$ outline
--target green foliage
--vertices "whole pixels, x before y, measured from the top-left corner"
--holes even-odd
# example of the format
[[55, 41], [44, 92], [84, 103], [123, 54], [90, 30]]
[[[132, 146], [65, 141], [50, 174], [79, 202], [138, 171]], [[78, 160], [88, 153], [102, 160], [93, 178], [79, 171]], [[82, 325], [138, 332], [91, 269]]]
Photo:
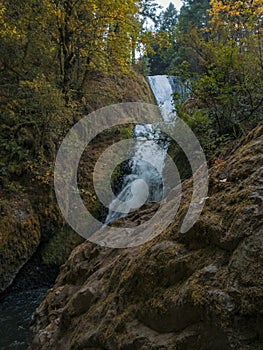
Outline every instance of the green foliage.
[[139, 73], [143, 74], [145, 77], [151, 74], [151, 67], [150, 58], [146, 56], [144, 56], [137, 62], [136, 66], [136, 70], [137, 69]]
[[207, 26], [208, 20], [209, 18], [207, 10], [210, 8], [210, 1], [208, 0], [186, 0], [188, 1], [183, 1], [183, 6], [181, 7], [179, 19], [178, 28], [181, 33], [186, 33], [188, 32], [190, 28], [194, 28], [203, 29]]
[[[150, 55], [151, 70], [153, 74], [168, 74], [175, 75], [188, 89], [189, 93], [186, 101], [182, 101], [175, 95], [177, 114], [187, 122], [197, 135], [208, 153], [213, 151], [218, 143], [224, 143], [230, 138], [238, 138], [257, 124], [263, 117], [263, 67], [262, 63], [263, 41], [262, 21], [263, 1], [259, 0], [255, 2], [235, 1], [225, 2], [214, 0], [190, 0], [184, 2], [177, 20], [172, 28], [171, 42], [168, 48], [153, 46], [155, 53]], [[167, 18], [163, 16], [162, 22], [158, 27], [164, 29], [167, 19], [174, 20], [174, 15], [167, 9], [166, 14]]]
[[196, 1], [185, 1], [180, 11], [179, 15], [171, 2], [165, 11], [161, 12], [156, 23], [155, 30], [159, 33], [163, 31], [168, 34], [168, 45], [159, 45], [156, 39], [152, 44], [153, 51], [148, 54], [151, 66], [151, 74], [174, 74], [174, 70], [181, 64], [186, 61], [189, 62], [192, 69], [197, 70], [198, 68], [196, 64], [196, 57], [181, 40], [181, 36], [187, 34], [191, 28], [196, 28], [206, 36], [206, 32], [204, 30], [208, 21], [209, 0], [202, 0]]
[[149, 73], [153, 75], [163, 74], [169, 72], [169, 68], [171, 64], [171, 60], [176, 47], [175, 36], [175, 31], [178, 20], [177, 12], [175, 7], [171, 2], [168, 7], [163, 11], [158, 16], [155, 21], [155, 33], [150, 44], [150, 48], [147, 53], [146, 58], [149, 63]]
[[156, 22], [157, 18], [156, 12], [157, 14], [157, 12], [160, 7], [154, 0], [139, 0], [138, 2], [140, 10], [139, 13], [143, 20], [142, 19], [143, 24], [147, 18], [151, 19], [154, 22]]
[[53, 160], [57, 146], [71, 125], [78, 120], [86, 112], [90, 102], [86, 93], [88, 84], [94, 76], [107, 75], [125, 75], [130, 74], [130, 67], [135, 56], [134, 51], [140, 44], [142, 25], [141, 20], [142, 16], [153, 16], [155, 6], [155, 2], [150, 2], [131, 0], [124, 1], [74, 0], [59, 1], [49, 0], [21, 0], [13, 1], [3, 0], [0, 4], [0, 112], [1, 119], [0, 132], [0, 156], [4, 166], [1, 172], [1, 177], [11, 175], [10, 168], [18, 164], [22, 172], [28, 162], [34, 164], [34, 171], [37, 175], [36, 167]]
[[127, 124], [129, 125], [119, 127], [118, 129], [121, 140], [125, 139], [132, 138], [134, 126], [133, 124]]
[[158, 21], [156, 27], [160, 30], [162, 30], [168, 33], [172, 36], [174, 35], [174, 31], [178, 22], [178, 14], [176, 9], [172, 2], [170, 3], [167, 8], [163, 11], [162, 11], [158, 17]]
[[59, 63], [63, 90], [68, 99], [70, 89], [81, 89], [91, 69], [103, 72], [108, 72], [113, 66], [118, 66], [124, 69], [131, 63], [131, 40], [137, 40], [140, 28], [136, 20], [136, 15], [139, 10], [137, 5], [134, 0], [121, 1], [117, 0], [112, 2], [108, 1], [90, 0], [78, 1], [69, 0], [65, 1], [47, 1], [46, 5], [50, 14], [52, 21], [55, 25], [54, 34], [59, 45], [57, 47], [59, 59]]
[[6, 163], [10, 165], [18, 163], [22, 164], [28, 160], [37, 158], [41, 155], [50, 161], [54, 159], [56, 145], [72, 123], [72, 116], [66, 108], [63, 96], [60, 90], [47, 81], [44, 75], [31, 80], [20, 80], [16, 96], [9, 96], [11, 101], [8, 106], [8, 110], [2, 105], [3, 124], [1, 126], [0, 138], [1, 152], [1, 157]]
[[191, 101], [188, 100], [186, 103], [180, 104], [178, 103], [176, 108], [178, 117], [185, 121], [188, 126], [190, 127], [198, 139], [202, 147], [207, 155], [212, 155], [215, 150], [215, 147], [213, 143], [215, 140], [216, 131], [213, 127], [213, 124], [209, 116], [200, 109], [197, 109], [196, 106], [191, 106]]
[[199, 70], [190, 72], [191, 68], [191, 64], [186, 65], [181, 71], [177, 70], [177, 73], [181, 73], [183, 78], [187, 76], [191, 87], [191, 97], [195, 100], [197, 108], [199, 108], [210, 117], [213, 126], [219, 135], [228, 134], [242, 134], [242, 129], [249, 129], [255, 126], [258, 121], [262, 119], [263, 100], [262, 97], [263, 82], [262, 77], [262, 68], [260, 56], [261, 46], [258, 48], [259, 42], [250, 37], [247, 41], [246, 49], [242, 49], [233, 39], [221, 42], [218, 38], [210, 37], [208, 41], [199, 36], [193, 30], [190, 34], [185, 36], [185, 43], [190, 45], [195, 54], [198, 61]]

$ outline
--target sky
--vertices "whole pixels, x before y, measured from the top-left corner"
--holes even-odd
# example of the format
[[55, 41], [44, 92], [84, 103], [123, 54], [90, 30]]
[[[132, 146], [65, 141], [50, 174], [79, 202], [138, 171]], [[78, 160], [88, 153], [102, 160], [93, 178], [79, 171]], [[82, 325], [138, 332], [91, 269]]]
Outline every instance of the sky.
[[156, 0], [157, 3], [161, 5], [165, 8], [169, 5], [170, 2], [172, 2], [175, 6], [177, 9], [178, 11], [182, 5], [182, 1], [178, 0]]

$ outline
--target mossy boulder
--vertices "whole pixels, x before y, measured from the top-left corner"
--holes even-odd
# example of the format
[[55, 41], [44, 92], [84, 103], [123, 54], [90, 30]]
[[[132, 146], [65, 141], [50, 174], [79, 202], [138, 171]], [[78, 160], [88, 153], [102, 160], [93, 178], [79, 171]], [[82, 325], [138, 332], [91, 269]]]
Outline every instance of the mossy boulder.
[[[210, 187], [207, 201], [203, 212], [197, 223], [186, 233], [179, 232], [180, 224], [190, 202], [192, 193], [192, 179], [185, 181], [183, 185], [184, 195], [178, 215], [173, 224], [158, 236], [140, 247], [125, 249], [115, 249], [103, 248], [87, 242], [77, 247], [63, 267], [54, 287], [49, 290], [43, 302], [36, 311], [32, 325], [34, 337], [31, 348], [36, 350], [99, 349], [121, 350], [136, 349], [219, 350], [223, 349], [260, 350], [263, 346], [262, 332], [263, 308], [263, 192], [262, 182], [263, 174], [263, 125], [260, 125], [229, 152], [225, 159], [216, 162], [209, 172]], [[170, 196], [172, 210], [174, 196]], [[146, 209], [149, 216], [149, 205]]]

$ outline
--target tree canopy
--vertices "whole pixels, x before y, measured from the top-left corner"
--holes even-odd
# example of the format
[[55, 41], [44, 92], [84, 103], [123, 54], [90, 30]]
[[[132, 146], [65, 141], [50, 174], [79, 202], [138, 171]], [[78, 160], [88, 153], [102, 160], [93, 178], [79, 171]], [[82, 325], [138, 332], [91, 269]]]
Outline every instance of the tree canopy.
[[184, 2], [179, 14], [175, 13], [170, 5], [159, 17], [160, 23], [156, 26], [156, 30], [169, 32], [169, 38], [167, 47], [160, 47], [157, 43], [153, 44], [155, 54], [148, 55], [152, 74], [169, 74], [177, 76], [188, 89], [189, 93], [185, 101], [176, 101], [177, 111], [195, 130], [203, 135], [207, 146], [211, 145], [211, 139], [215, 140], [225, 135], [237, 137], [251, 128], [262, 118], [263, 110], [263, 99], [262, 95], [263, 87], [263, 29], [263, 0], [250, 1], [190, 0]]
[[85, 110], [85, 90], [89, 83], [90, 76], [97, 74], [130, 74], [131, 67], [135, 62], [135, 54], [142, 42], [148, 42], [143, 29], [143, 21], [147, 16], [153, 18], [157, 6], [154, 1], [134, 0], [37, 0], [19, 0], [15, 1], [1, 0], [0, 5], [0, 109], [1, 119], [0, 132], [1, 156], [2, 160], [9, 164], [26, 161], [38, 157], [43, 158], [43, 154], [53, 152], [54, 144], [70, 125], [80, 117]]
[[[62, 0], [19, 0], [15, 1], [1, 0], [0, 5], [0, 98], [1, 128], [0, 139], [2, 160], [7, 158], [9, 162], [27, 160], [31, 157], [52, 151], [50, 140], [54, 143], [85, 109], [84, 103], [85, 89], [89, 81], [89, 77], [95, 72], [102, 74], [127, 74], [132, 66], [142, 67], [146, 74], [175, 74], [187, 86], [189, 93], [187, 101], [177, 101], [178, 113], [194, 125], [200, 124], [214, 137], [231, 134], [237, 135], [250, 128], [262, 118], [263, 100], [262, 94], [263, 86], [263, 44], [262, 40], [263, 0], [244, 1], [194, 0], [184, 1], [179, 14], [172, 3], [159, 13], [159, 7], [154, 0]], [[153, 25], [150, 29], [145, 24], [148, 19], [152, 20]], [[138, 60], [139, 50], [142, 56]]]

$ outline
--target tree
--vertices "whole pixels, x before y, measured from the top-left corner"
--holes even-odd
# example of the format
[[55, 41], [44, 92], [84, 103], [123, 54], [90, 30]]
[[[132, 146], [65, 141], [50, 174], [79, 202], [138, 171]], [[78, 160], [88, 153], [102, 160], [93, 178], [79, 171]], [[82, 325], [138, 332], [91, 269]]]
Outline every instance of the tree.
[[138, 0], [116, 0], [112, 1], [88, 0], [20, 0], [15, 1], [1, 0], [0, 5], [0, 94], [1, 132], [0, 136], [1, 154], [2, 159], [15, 162], [39, 158], [43, 159], [45, 153], [50, 153], [49, 145], [53, 148], [67, 128], [78, 118], [78, 114], [84, 107], [82, 97], [84, 93], [84, 86], [88, 80], [90, 73], [105, 74], [112, 74], [117, 72], [127, 73], [132, 63], [132, 43], [134, 39], [136, 43], [140, 40], [141, 25], [138, 21], [139, 11]]
[[169, 33], [170, 37], [174, 35], [174, 32], [178, 22], [178, 14], [176, 9], [173, 3], [170, 3], [166, 9], [159, 14], [157, 26], [159, 30], [162, 30], [168, 33]]
[[148, 54], [147, 57], [149, 61], [150, 69], [151, 74], [163, 74], [168, 73], [176, 44], [175, 39], [175, 31], [178, 20], [177, 11], [174, 5], [171, 2], [166, 9], [160, 13], [155, 22], [155, 32], [151, 45], [151, 49]]
[[183, 0], [183, 5], [181, 8], [180, 12], [178, 28], [181, 33], [187, 33], [187, 32], [190, 28], [194, 28], [203, 29], [207, 26], [209, 16], [207, 11], [210, 7], [210, 1], [208, 0], [185, 0], [184, 2]]
[[154, 1], [156, 0], [138, 0], [139, 10], [139, 15], [141, 18], [142, 26], [146, 20], [149, 19], [150, 19], [155, 23], [157, 19], [157, 13], [158, 11], [161, 7]]
[[210, 16], [209, 26], [210, 30], [217, 32], [217, 36], [218, 40], [234, 40], [238, 46], [242, 46], [248, 38], [250, 40], [254, 34], [258, 34], [262, 33], [263, 11], [263, 0], [241, 1], [236, 1], [232, 0], [226, 3], [221, 1], [211, 0], [211, 8], [209, 12]]
[[47, 5], [50, 13], [53, 17], [53, 22], [57, 24], [57, 39], [59, 47], [60, 68], [62, 80], [62, 87], [64, 92], [67, 97], [70, 89], [77, 89], [81, 88], [88, 75], [89, 70], [96, 69], [104, 72], [114, 66], [124, 67], [129, 65], [131, 61], [131, 37], [138, 37], [138, 27], [135, 21], [134, 17], [138, 10], [134, 0], [128, 0], [124, 1], [116, 0], [112, 2], [108, 1], [90, 0], [68, 0], [64, 1], [48, 1]]
[[206, 28], [207, 36], [201, 34], [194, 28], [181, 37], [182, 43], [193, 51], [201, 69], [192, 71], [192, 75], [187, 75], [191, 81], [192, 98], [195, 102], [195, 109], [201, 111], [209, 116], [215, 130], [218, 135], [232, 134], [237, 135], [242, 130], [251, 128], [262, 118], [263, 108], [263, 99], [262, 94], [263, 88], [262, 41], [262, 22], [263, 4], [262, 0], [249, 2], [245, 1], [235, 1], [225, 2], [212, 0], [208, 23]]
[[[173, 74], [175, 70], [178, 66], [188, 60], [191, 68], [198, 70], [197, 60], [194, 52], [186, 48], [181, 38], [194, 28], [196, 28], [203, 33], [204, 37], [207, 34], [205, 30], [208, 20], [208, 15], [207, 11], [210, 7], [209, 0], [191, 0], [189, 1], [185, 1], [178, 15], [173, 3], [170, 3], [166, 10], [161, 13], [156, 24], [156, 30], [159, 32], [163, 31], [168, 33], [168, 44], [160, 46], [157, 42], [152, 45], [153, 51], [149, 56], [150, 61], [152, 68], [152, 74], [164, 73]], [[192, 59], [189, 61], [189, 57]]]
[[1, 159], [6, 161], [11, 167], [13, 163], [26, 161], [35, 158], [44, 153], [51, 155], [54, 150], [54, 143], [57, 139], [59, 125], [61, 131], [71, 121], [69, 115], [64, 107], [63, 97], [57, 84], [56, 75], [57, 68], [56, 57], [56, 43], [53, 36], [53, 27], [48, 23], [49, 18], [44, 1], [30, 1], [20, 0], [15, 2], [1, 1], [0, 20], [1, 24], [0, 37], [1, 42], [0, 49], [0, 97], [1, 131], [0, 135], [1, 153]]

